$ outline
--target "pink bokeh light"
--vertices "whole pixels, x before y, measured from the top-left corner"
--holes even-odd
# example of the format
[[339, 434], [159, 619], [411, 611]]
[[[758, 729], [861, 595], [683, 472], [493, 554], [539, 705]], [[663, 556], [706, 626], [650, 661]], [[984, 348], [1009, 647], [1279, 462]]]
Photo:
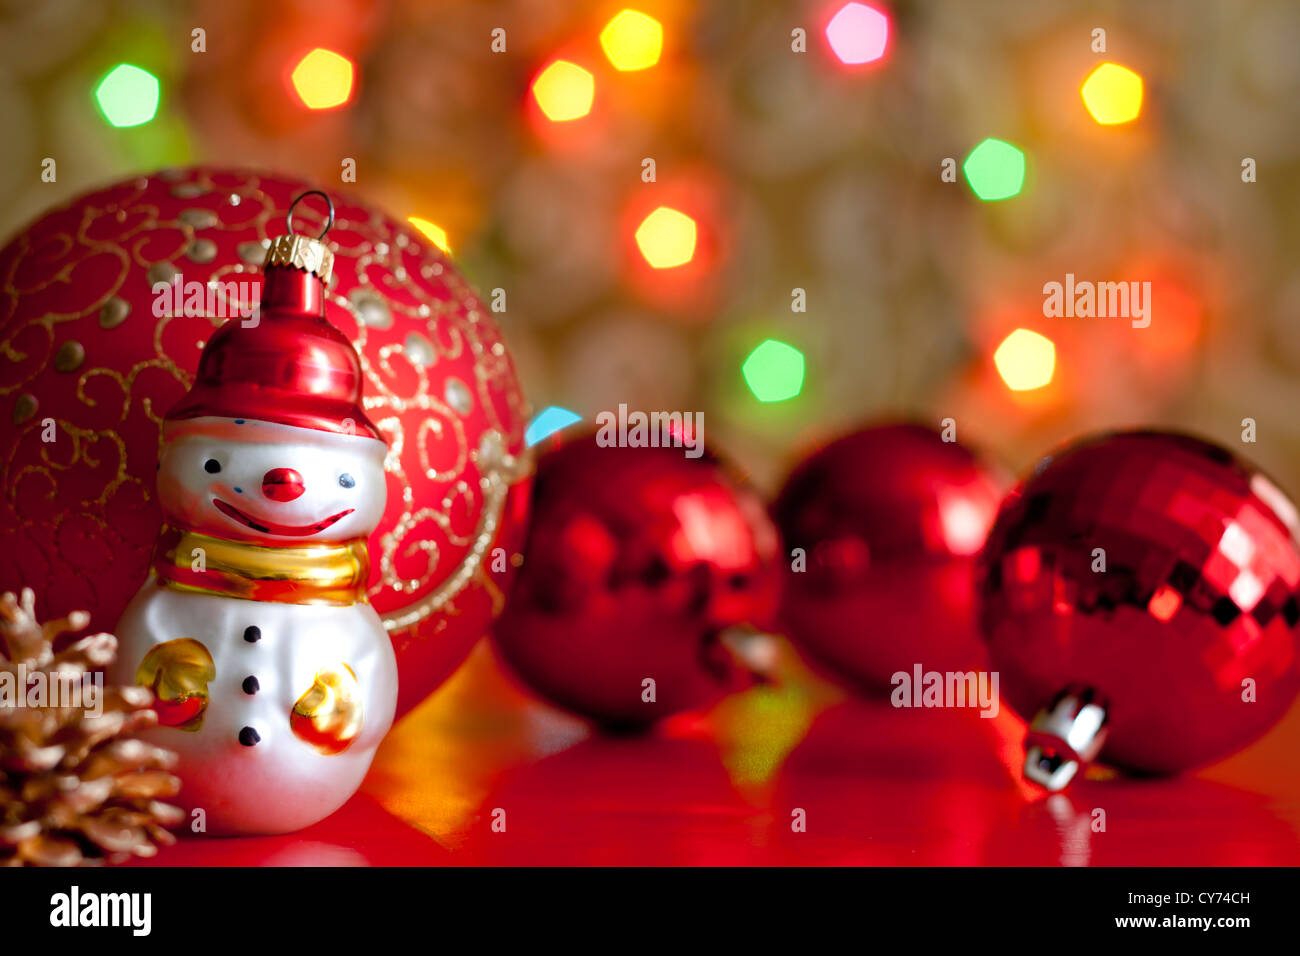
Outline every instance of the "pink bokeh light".
[[859, 2], [849, 2], [839, 9], [828, 23], [825, 32], [832, 51], [841, 62], [848, 65], [858, 65], [873, 62], [883, 56], [888, 42], [889, 22], [885, 14], [874, 7]]

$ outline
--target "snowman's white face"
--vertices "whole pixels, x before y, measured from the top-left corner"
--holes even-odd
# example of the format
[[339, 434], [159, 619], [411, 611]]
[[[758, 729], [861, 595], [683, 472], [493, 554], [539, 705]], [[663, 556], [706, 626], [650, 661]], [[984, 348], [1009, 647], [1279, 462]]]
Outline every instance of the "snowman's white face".
[[334, 434], [314, 429], [244, 419], [199, 418], [166, 424], [157, 487], [163, 512], [170, 524], [218, 536], [276, 543], [349, 540], [370, 535], [383, 514], [386, 498], [384, 460], [387, 449], [383, 442], [364, 436]]

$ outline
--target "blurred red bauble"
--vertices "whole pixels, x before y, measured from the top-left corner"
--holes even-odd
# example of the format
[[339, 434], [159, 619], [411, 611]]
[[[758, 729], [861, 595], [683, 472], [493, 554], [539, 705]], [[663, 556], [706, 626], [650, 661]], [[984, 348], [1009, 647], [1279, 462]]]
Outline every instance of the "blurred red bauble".
[[[711, 456], [688, 458], [680, 448], [599, 447], [593, 436], [578, 436], [542, 456], [538, 462], [525, 558], [506, 610], [492, 633], [506, 664], [535, 690], [562, 707], [609, 725], [644, 725], [676, 712], [703, 707], [747, 682], [746, 669], [734, 654], [738, 626], [766, 626], [775, 607], [777, 537], [758, 497], [734, 482]], [[654, 680], [654, 702], [643, 701], [646, 679]]]
[[[114, 630], [123, 607], [145, 578], [161, 518], [154, 492], [161, 417], [189, 388], [203, 345], [227, 315], [242, 315], [258, 298], [268, 236], [280, 233], [291, 200], [310, 185], [240, 170], [192, 168], [141, 176], [83, 195], [30, 225], [0, 251], [0, 417], [0, 591], [32, 586], [42, 597], [44, 618], [86, 608], [93, 629]], [[389, 441], [387, 513], [369, 543], [372, 567], [368, 596], [391, 630], [400, 672], [399, 714], [423, 698], [458, 666], [503, 603], [506, 572], [522, 533], [528, 485], [521, 475], [525, 405], [506, 348], [488, 312], [446, 257], [405, 224], [332, 191], [338, 218], [327, 239], [336, 257], [326, 304], [327, 318], [353, 342], [362, 360], [367, 414]], [[300, 205], [295, 217], [302, 232], [321, 225], [323, 204], [315, 212]], [[181, 299], [169, 303], [154, 286], [168, 283]]]
[[804, 567], [800, 570], [795, 558], [786, 562], [782, 609], [783, 625], [806, 656], [830, 677], [866, 693], [888, 692], [895, 672], [911, 674], [918, 663], [926, 670], [957, 671], [975, 667], [982, 658], [974, 614], [974, 562], [996, 513], [1001, 494], [996, 481], [966, 448], [921, 425], [897, 424], [863, 429], [836, 440], [795, 467], [772, 508], [788, 554], [802, 548]]
[[1141, 430], [1089, 438], [1048, 458], [1006, 499], [981, 559], [981, 622], [1004, 693], [1019, 714], [1032, 718], [1025, 771], [1031, 780], [1057, 790], [1094, 756], [1131, 771], [1166, 774], [1226, 756], [1260, 736], [1286, 712], [1300, 688], [1300, 562], [1295, 506], [1267, 477], [1223, 448], [1184, 435]]

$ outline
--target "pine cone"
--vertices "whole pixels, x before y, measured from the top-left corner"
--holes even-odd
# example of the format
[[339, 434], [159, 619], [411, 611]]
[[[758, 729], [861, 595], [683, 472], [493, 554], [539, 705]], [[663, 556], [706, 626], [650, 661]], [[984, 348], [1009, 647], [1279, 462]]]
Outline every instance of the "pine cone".
[[[20, 598], [9, 592], [0, 597], [0, 865], [76, 865], [154, 855], [157, 845], [176, 842], [166, 828], [184, 820], [184, 812], [159, 800], [177, 793], [180, 780], [166, 771], [177, 759], [172, 752], [127, 736], [156, 723], [151, 692], [145, 687], [99, 687], [100, 709], [66, 692], [74, 685], [80, 689], [82, 676], [111, 663], [117, 653], [117, 639], [106, 632], [81, 638], [56, 651], [55, 642], [61, 633], [82, 630], [90, 619], [84, 611], [40, 626], [35, 619], [33, 591], [24, 588]], [[43, 684], [45, 696], [35, 700], [33, 696]]]

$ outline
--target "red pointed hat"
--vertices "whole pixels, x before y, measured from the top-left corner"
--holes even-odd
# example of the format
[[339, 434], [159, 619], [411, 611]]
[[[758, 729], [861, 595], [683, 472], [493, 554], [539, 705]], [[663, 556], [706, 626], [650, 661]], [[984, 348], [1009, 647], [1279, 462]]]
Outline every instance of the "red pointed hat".
[[[290, 207], [289, 233], [272, 241], [264, 267], [265, 277], [259, 311], [251, 318], [231, 318], [218, 328], [204, 347], [192, 388], [164, 417], [169, 422], [210, 416], [271, 422], [344, 434], [365, 435], [383, 441], [383, 437], [363, 410], [361, 362], [348, 338], [324, 318], [324, 289], [332, 268], [333, 255], [321, 240], [293, 233]], [[329, 223], [334, 222], [331, 202]]]

